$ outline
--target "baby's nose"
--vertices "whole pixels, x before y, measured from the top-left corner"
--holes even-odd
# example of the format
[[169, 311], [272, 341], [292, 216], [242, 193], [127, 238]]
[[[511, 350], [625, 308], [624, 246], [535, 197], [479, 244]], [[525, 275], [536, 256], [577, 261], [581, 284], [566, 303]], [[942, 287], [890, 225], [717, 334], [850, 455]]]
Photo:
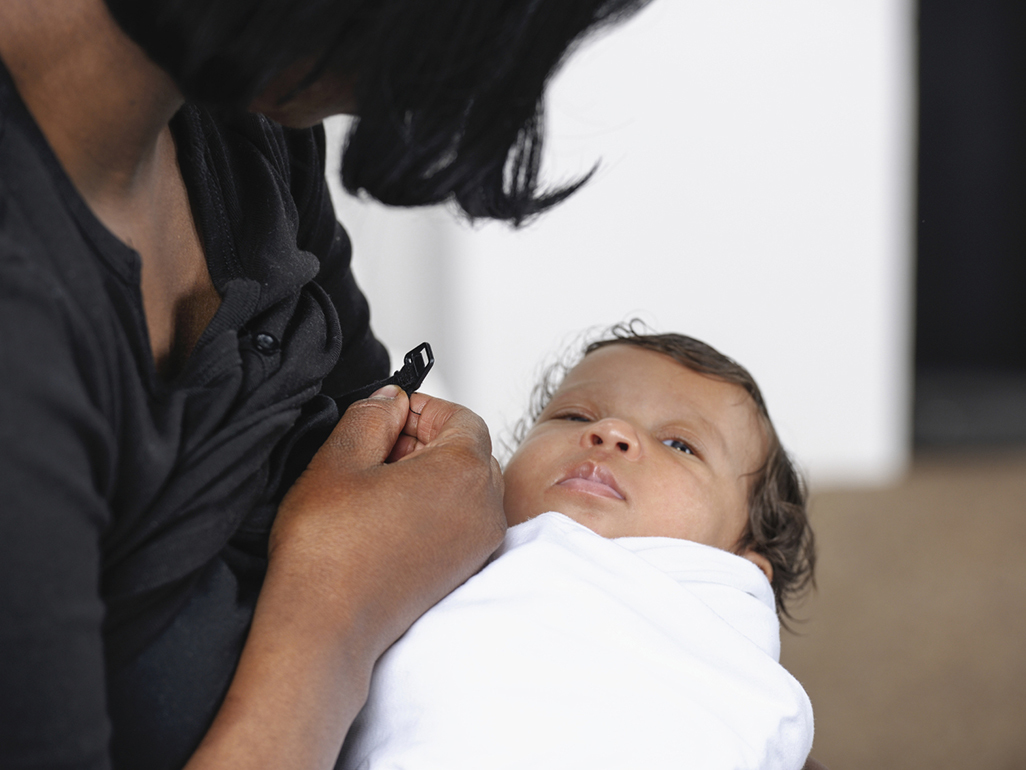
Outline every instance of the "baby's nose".
[[606, 446], [620, 451], [631, 460], [640, 455], [640, 439], [635, 429], [628, 422], [614, 418], [607, 418], [591, 424], [584, 438], [588, 446]]

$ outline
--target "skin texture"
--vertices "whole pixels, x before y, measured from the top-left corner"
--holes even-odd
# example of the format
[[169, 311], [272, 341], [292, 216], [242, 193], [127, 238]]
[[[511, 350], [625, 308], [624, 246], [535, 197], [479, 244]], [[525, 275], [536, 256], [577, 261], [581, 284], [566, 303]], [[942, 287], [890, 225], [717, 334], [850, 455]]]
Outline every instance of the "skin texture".
[[251, 110], [262, 113], [280, 124], [294, 128], [309, 128], [336, 114], [356, 114], [355, 89], [355, 79], [332, 72], [327, 72], [296, 94], [296, 89], [316, 64], [316, 59], [293, 64], [271, 82], [263, 93], [258, 96], [250, 106]]
[[111, 232], [140, 253], [142, 268], [142, 294], [155, 366], [162, 375], [172, 376], [186, 358], [221, 302], [211, 282], [167, 123], [183, 102], [172, 80], [121, 33], [99, 0], [72, 0], [56, 5], [13, 0], [0, 6], [0, 51], [21, 95], [71, 179], [95, 215]]
[[[268, 571], [247, 642], [226, 700], [188, 768], [328, 768], [333, 765], [348, 727], [363, 703], [374, 661], [417, 617], [479, 568], [503, 537], [502, 480], [483, 421], [464, 408], [416, 393], [411, 401], [395, 386], [351, 407], [282, 504], [271, 537]], [[219, 304], [193, 220], [167, 122], [184, 102], [174, 82], [118, 29], [101, 0], [5, 0], [0, 5], [0, 52], [22, 97], [84, 201], [111, 232], [139, 252], [142, 264], [141, 290], [155, 367], [165, 377], [180, 369]], [[327, 100], [328, 110], [342, 107], [336, 94]], [[325, 110], [325, 99], [315, 98], [309, 109]], [[311, 118], [298, 109], [296, 122]]]
[[[588, 355], [568, 374], [508, 464], [505, 473], [505, 512], [511, 526], [548, 511], [557, 510], [605, 537], [644, 536], [675, 537], [734, 551], [747, 523], [748, 475], [758, 468], [767, 450], [755, 403], [741, 387], [696, 373], [663, 354], [627, 345], [610, 345]], [[771, 577], [771, 566], [762, 556], [750, 551], [739, 554], [753, 561]]]

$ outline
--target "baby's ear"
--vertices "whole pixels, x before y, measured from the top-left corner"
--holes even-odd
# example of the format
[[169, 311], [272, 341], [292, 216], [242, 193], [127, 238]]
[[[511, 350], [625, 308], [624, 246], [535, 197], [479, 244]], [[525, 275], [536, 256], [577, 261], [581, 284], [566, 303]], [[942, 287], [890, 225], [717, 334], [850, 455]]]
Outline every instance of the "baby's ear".
[[752, 562], [763, 571], [766, 576], [768, 581], [772, 584], [773, 574], [773, 566], [765, 556], [751, 549], [749, 549], [740, 555], [744, 558]]

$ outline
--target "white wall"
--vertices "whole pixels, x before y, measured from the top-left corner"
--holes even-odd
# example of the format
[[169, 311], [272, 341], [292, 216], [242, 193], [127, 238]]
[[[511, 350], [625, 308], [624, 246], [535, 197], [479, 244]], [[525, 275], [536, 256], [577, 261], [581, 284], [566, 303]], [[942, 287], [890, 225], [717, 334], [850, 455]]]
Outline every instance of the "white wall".
[[540, 360], [583, 329], [640, 315], [660, 330], [680, 331], [703, 339], [746, 365], [759, 380], [782, 438], [817, 485], [889, 482], [902, 472], [909, 458], [910, 430], [914, 11], [911, 0], [656, 0], [641, 16], [582, 50], [552, 85], [546, 177], [555, 182], [575, 177], [601, 158], [600, 173], [572, 199], [520, 232], [496, 225], [468, 228], [441, 211], [393, 211], [351, 199], [338, 200], [340, 217], [353, 235], [357, 273], [371, 300], [376, 328], [398, 362], [406, 349], [428, 338], [439, 360], [424, 389], [467, 404], [484, 416], [495, 435], [520, 415]]

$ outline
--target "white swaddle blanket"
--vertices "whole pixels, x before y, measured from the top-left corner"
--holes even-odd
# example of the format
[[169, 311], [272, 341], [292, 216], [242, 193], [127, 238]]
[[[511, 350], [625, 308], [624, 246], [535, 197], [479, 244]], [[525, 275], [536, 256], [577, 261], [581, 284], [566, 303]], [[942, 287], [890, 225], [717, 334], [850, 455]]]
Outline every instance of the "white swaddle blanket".
[[801, 685], [778, 664], [779, 630], [771, 587], [759, 568], [745, 559], [708, 546], [667, 538], [626, 538], [607, 540], [560, 514], [548, 513], [510, 529], [496, 557], [482, 570], [425, 615], [381, 658], [374, 672], [369, 699], [347, 739], [341, 766], [347, 770], [500, 770], [505, 767], [526, 770], [631, 770], [745, 768], [800, 769], [812, 745], [812, 707]]

